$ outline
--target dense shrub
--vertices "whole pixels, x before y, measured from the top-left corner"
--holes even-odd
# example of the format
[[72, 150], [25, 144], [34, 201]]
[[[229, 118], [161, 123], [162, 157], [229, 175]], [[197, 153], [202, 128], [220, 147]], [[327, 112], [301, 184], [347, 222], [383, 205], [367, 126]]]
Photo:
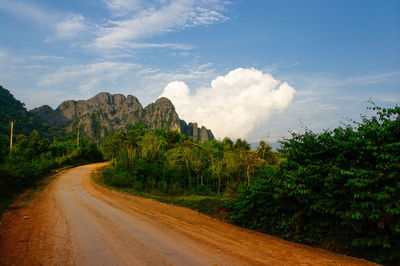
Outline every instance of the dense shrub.
[[134, 180], [133, 177], [124, 171], [120, 169], [116, 169], [111, 167], [107, 167], [102, 173], [105, 184], [113, 186], [124, 187], [130, 187], [134, 184]]
[[386, 109], [375, 107], [376, 115], [370, 118], [364, 117], [361, 123], [356, 123], [355, 127], [338, 128], [318, 134], [308, 131], [303, 134], [293, 134], [292, 138], [284, 140], [282, 150], [287, 159], [275, 173], [270, 173], [263, 179], [258, 180], [249, 187], [243, 188], [241, 194], [229, 204], [232, 220], [236, 224], [301, 242], [326, 246], [333, 245], [352, 254], [387, 263], [400, 263], [400, 107]]

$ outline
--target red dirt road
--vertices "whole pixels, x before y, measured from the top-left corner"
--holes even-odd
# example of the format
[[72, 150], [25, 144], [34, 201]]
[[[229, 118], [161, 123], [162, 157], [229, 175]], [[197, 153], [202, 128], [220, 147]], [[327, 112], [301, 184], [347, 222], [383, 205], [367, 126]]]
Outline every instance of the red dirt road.
[[27, 207], [13, 209], [5, 213], [0, 226], [0, 265], [373, 265], [368, 261], [331, 253], [320, 249], [286, 241], [278, 238], [237, 227], [217, 220], [188, 209], [167, 205], [153, 200], [137, 197], [107, 189], [96, 184], [90, 178], [92, 171], [105, 164], [92, 164], [71, 169], [58, 174], [50, 184], [43, 191], [37, 192]]

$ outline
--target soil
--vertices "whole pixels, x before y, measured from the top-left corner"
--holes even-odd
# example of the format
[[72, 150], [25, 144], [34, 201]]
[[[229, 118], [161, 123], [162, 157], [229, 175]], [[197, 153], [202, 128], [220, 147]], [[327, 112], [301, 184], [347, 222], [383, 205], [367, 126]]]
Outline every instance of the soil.
[[369, 261], [329, 252], [321, 249], [287, 241], [271, 236], [238, 227], [185, 208], [173, 206], [102, 187], [91, 180], [92, 171], [106, 164], [100, 163], [82, 166], [62, 171], [56, 175], [47, 187], [41, 191], [37, 191], [29, 200], [28, 204], [20, 198], [4, 215], [0, 225], [0, 265], [374, 265]]

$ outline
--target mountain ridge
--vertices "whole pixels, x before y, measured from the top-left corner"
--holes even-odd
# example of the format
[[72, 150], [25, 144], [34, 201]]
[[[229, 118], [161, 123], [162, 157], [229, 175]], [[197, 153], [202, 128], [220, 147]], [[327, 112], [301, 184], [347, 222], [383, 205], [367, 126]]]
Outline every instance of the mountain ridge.
[[197, 123], [189, 123], [179, 118], [174, 106], [169, 99], [162, 97], [151, 103], [144, 108], [136, 97], [131, 95], [113, 94], [102, 92], [87, 100], [68, 100], [63, 102], [54, 110], [50, 106], [46, 105], [30, 110], [39, 115], [50, 124], [56, 126], [64, 126], [69, 132], [79, 127], [90, 139], [103, 139], [107, 134], [120, 129], [128, 129], [131, 125], [143, 124], [146, 128], [151, 129], [162, 128], [176, 130], [188, 136], [192, 136], [194, 141], [202, 141], [214, 139], [212, 132], [203, 126], [199, 128]]

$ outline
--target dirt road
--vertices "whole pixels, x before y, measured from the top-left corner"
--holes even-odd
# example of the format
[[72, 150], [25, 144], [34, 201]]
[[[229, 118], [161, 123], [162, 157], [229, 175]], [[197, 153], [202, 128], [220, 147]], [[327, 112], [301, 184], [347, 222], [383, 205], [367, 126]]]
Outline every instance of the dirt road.
[[372, 263], [361, 260], [282, 240], [278, 238], [247, 230], [225, 223], [185, 208], [171, 206], [148, 199], [141, 198], [110, 190], [95, 184], [90, 177], [91, 171], [105, 164], [92, 164], [71, 169], [59, 174], [43, 191], [37, 192], [28, 207], [18, 208], [21, 202], [16, 203], [13, 210], [8, 211], [4, 216], [0, 226], [0, 265], [7, 265], [367, 265]]

